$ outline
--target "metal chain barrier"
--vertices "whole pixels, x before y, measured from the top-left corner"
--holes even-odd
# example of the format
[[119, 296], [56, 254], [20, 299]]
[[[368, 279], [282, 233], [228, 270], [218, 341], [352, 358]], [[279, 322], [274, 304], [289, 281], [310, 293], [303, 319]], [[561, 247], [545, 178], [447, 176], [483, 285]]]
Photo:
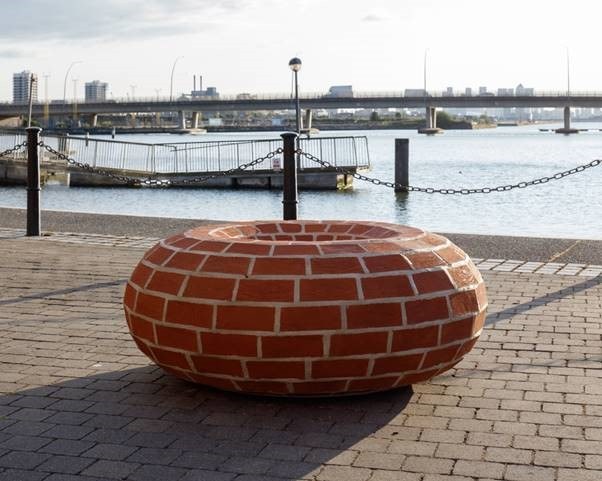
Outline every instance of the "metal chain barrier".
[[257, 158], [247, 163], [239, 165], [239, 166], [231, 169], [206, 176], [202, 176], [194, 178], [188, 179], [182, 179], [180, 182], [183, 184], [191, 184], [202, 183], [215, 178], [226, 176], [233, 174], [240, 171], [243, 171], [249, 168], [260, 164], [275, 157], [275, 156], [283, 153], [283, 148], [279, 148], [261, 157]]
[[[38, 145], [59, 159], [64, 160], [69, 164], [89, 172], [105, 176], [130, 185], [140, 185], [150, 187], [167, 187], [176, 183], [170, 179], [163, 179], [155, 177], [135, 177], [117, 174], [108, 170], [94, 167], [88, 164], [77, 161], [71, 158], [67, 155], [56, 150], [42, 141]], [[177, 184], [189, 185], [200, 184], [215, 178], [226, 176], [243, 171], [249, 168], [260, 164], [283, 152], [283, 148], [279, 148], [261, 157], [258, 158], [234, 168], [208, 175], [191, 178], [185, 178], [178, 181]]]
[[22, 143], [18, 144], [17, 144], [13, 147], [6, 150], [2, 152], [0, 152], [0, 158], [2, 157], [9, 156], [16, 153], [21, 152], [19, 151], [24, 150], [27, 145], [27, 141], [23, 141]]
[[528, 181], [518, 182], [520, 183], [493, 187], [451, 189], [411, 186], [407, 186], [392, 182], [370, 177], [333, 165], [299, 149], [297, 149], [296, 153], [324, 167], [333, 169], [343, 174], [350, 175], [356, 179], [368, 182], [377, 185], [393, 188], [402, 188], [406, 190], [431, 194], [460, 194], [464, 195], [475, 194], [487, 194], [495, 192], [502, 192], [529, 187], [530, 186], [543, 184], [555, 180], [559, 180], [567, 176], [582, 172], [588, 169], [602, 164], [602, 160], [597, 159], [583, 165], [551, 175]]

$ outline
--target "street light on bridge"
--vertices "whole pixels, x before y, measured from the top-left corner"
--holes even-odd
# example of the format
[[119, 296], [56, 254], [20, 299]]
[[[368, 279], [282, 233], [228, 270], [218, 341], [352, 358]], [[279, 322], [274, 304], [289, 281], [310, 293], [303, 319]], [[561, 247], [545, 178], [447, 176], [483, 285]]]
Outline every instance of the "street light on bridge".
[[69, 66], [66, 72], [64, 82], [64, 90], [63, 103], [66, 103], [67, 87], [67, 82], [68, 76], [73, 66], [80, 63], [83, 63], [83, 61], [73, 61]]
[[170, 89], [170, 102], [173, 101], [173, 85], [175, 68], [178, 61], [184, 57], [182, 56], [180, 56], [176, 58], [173, 64], [171, 72]]
[[298, 85], [298, 72], [301, 68], [302, 63], [299, 58], [295, 57], [289, 61], [289, 66], [294, 73], [295, 93], [295, 99], [296, 121], [296, 130], [297, 134], [300, 134], [300, 126], [301, 122], [300, 113], [300, 107]]

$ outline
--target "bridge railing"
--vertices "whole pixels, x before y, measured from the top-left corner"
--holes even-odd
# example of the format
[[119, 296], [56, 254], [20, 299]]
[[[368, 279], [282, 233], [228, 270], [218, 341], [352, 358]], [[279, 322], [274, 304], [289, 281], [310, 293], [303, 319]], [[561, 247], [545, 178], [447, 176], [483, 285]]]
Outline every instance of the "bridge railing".
[[[171, 174], [212, 173], [235, 169], [282, 147], [282, 138], [257, 140], [185, 142], [153, 144], [70, 136], [43, 135], [43, 140], [47, 145], [77, 161], [95, 168], [129, 171], [152, 174]], [[300, 146], [303, 151], [324, 159], [334, 166], [359, 169], [369, 168], [370, 164], [367, 137], [361, 136], [347, 136], [343, 137], [317, 137], [300, 139]], [[246, 170], [269, 170], [282, 168], [282, 155], [273, 157], [271, 165], [261, 164]], [[0, 145], [4, 145], [8, 148], [21, 138], [0, 134]], [[299, 158], [299, 169], [316, 169], [316, 165], [306, 158]], [[43, 152], [42, 162], [56, 160], [47, 152]]]
[[[113, 98], [97, 103], [101, 105], [142, 103], [147, 104], [162, 103], [160, 104], [170, 103], [174, 105], [174, 111], [189, 104], [197, 101], [246, 102], [256, 100], [277, 100], [290, 99], [293, 105], [293, 100], [290, 93], [229, 94], [220, 94], [216, 96], [206, 96], [198, 97], [182, 96], [171, 99], [167, 97], [139, 97]], [[467, 95], [465, 90], [442, 91], [436, 90], [427, 90], [426, 97], [466, 97], [470, 98], [493, 97], [531, 97], [562, 98], [569, 96], [577, 98], [584, 97], [602, 97], [602, 91], [572, 91], [568, 95], [566, 90], [560, 91], [552, 91], [536, 90], [532, 93], [517, 93], [498, 95], [496, 88], [490, 92], [483, 93], [473, 92]], [[413, 99], [425, 97], [424, 93], [420, 93], [417, 90], [410, 95], [406, 90], [390, 91], [354, 91], [352, 95], [333, 95], [327, 92], [305, 92], [300, 94], [300, 99], [310, 100], [321, 99], [341, 99], [356, 98], [360, 99], [403, 98], [409, 98]], [[47, 105], [75, 105], [84, 104], [88, 106], [93, 105], [98, 102], [88, 102], [82, 98], [63, 101], [52, 101]], [[35, 101], [35, 105], [46, 105], [45, 101]], [[10, 102], [0, 102], [0, 105], [17, 105]]]

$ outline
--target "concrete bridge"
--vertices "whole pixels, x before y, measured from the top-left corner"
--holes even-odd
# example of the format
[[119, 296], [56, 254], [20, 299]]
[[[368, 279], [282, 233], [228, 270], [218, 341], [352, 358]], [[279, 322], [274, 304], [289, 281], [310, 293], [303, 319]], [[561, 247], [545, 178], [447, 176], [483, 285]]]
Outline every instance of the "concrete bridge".
[[[513, 95], [501, 96], [488, 94], [471, 96], [438, 92], [430, 92], [426, 95], [412, 96], [404, 96], [402, 92], [359, 92], [347, 97], [330, 95], [326, 93], [310, 93], [299, 96], [301, 108], [311, 111], [312, 109], [407, 108], [424, 108], [426, 112], [426, 129], [436, 129], [436, 108], [565, 108], [564, 130], [571, 131], [570, 123], [570, 107], [602, 108], [602, 92], [558, 92], [544, 92], [527, 96]], [[33, 108], [33, 117], [72, 116], [89, 116], [92, 127], [96, 125], [98, 114], [178, 112], [180, 128], [185, 128], [186, 112], [192, 112], [191, 127], [197, 128], [201, 112], [293, 110], [295, 101], [287, 94], [245, 94], [239, 95], [212, 97], [168, 99], [146, 98], [108, 100], [104, 102], [52, 101], [48, 103], [34, 103]], [[0, 118], [16, 117], [27, 114], [28, 106], [23, 104], [0, 103]]]

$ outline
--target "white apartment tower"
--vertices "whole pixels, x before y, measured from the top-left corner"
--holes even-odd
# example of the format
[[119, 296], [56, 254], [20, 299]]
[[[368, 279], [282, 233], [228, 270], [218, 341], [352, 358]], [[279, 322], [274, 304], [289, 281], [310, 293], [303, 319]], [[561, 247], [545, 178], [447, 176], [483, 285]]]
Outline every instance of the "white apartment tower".
[[35, 103], [38, 99], [38, 87], [37, 76], [29, 71], [23, 71], [18, 73], [13, 73], [13, 103], [29, 103], [30, 80], [33, 74], [35, 80], [34, 81], [32, 91], [32, 98]]
[[95, 80], [90, 82], [86, 82], [85, 87], [85, 102], [102, 102], [106, 101], [106, 96], [108, 88], [108, 83], [102, 82]]

